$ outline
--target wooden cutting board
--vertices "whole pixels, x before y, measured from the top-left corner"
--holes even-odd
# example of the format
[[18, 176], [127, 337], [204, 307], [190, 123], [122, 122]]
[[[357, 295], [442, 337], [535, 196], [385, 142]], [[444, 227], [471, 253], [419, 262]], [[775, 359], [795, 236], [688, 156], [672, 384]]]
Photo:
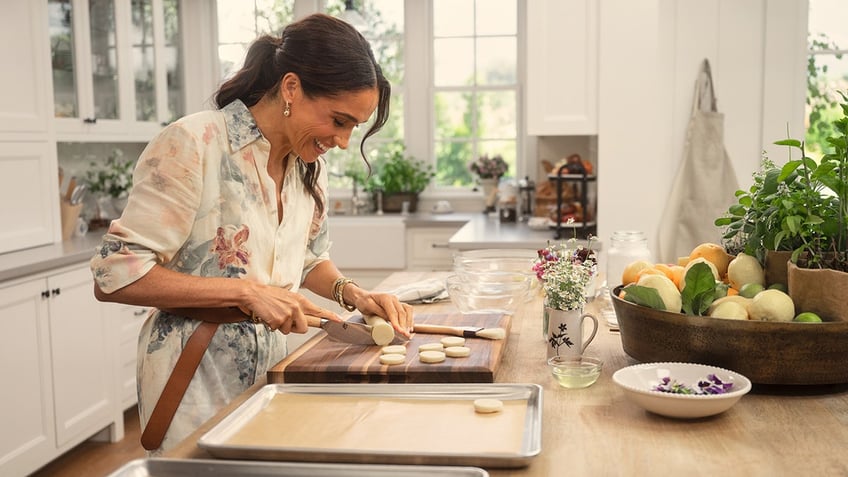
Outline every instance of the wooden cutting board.
[[471, 350], [470, 356], [463, 358], [447, 358], [443, 363], [427, 364], [420, 362], [418, 348], [421, 344], [438, 342], [446, 335], [414, 333], [407, 344], [406, 362], [399, 365], [384, 365], [380, 363], [381, 346], [351, 345], [332, 340], [322, 331], [268, 371], [268, 383], [492, 383], [499, 366], [509, 333], [512, 315], [498, 314], [467, 314], [456, 313], [415, 314], [415, 323], [457, 326], [473, 326], [487, 328], [503, 328], [507, 331], [505, 340], [494, 340], [479, 338], [466, 338], [466, 344]]

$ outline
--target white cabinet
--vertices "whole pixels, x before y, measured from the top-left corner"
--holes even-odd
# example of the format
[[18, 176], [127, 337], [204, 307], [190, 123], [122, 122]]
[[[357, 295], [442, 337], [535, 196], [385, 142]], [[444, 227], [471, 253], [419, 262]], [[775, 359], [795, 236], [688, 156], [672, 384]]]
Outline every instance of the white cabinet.
[[0, 433], [0, 475], [26, 475], [50, 460], [56, 447], [55, 438], [49, 342], [47, 298], [42, 298], [41, 293], [47, 290], [46, 280], [39, 279], [22, 282], [13, 286], [0, 286], [0, 325], [6, 338], [0, 349], [0, 379], [4, 390], [0, 399], [0, 420], [3, 424], [4, 431]]
[[0, 142], [0, 203], [4, 204], [0, 211], [0, 223], [4, 224], [0, 229], [0, 253], [23, 249], [52, 243], [57, 236], [59, 200], [56, 167], [56, 151], [47, 140], [27, 142]]
[[64, 141], [147, 141], [165, 124], [183, 115], [184, 109], [179, 32], [179, 3], [175, 0], [138, 0], [130, 2], [117, 0], [48, 0], [55, 123], [58, 140]]
[[[5, 63], [6, 73], [0, 76], [0, 136], [6, 133], [46, 133], [48, 128], [49, 112], [49, 102], [48, 63], [46, 59], [49, 51], [47, 44], [47, 31], [44, 19], [46, 14], [43, 1], [4, 1], [2, 4], [3, 14], [0, 18], [0, 55]], [[20, 138], [20, 134], [16, 134], [15, 138]]]
[[534, 0], [526, 5], [526, 121], [528, 134], [538, 136], [597, 135], [598, 59], [598, 41], [599, 37], [598, 2], [591, 0]]
[[418, 271], [444, 271], [451, 270], [453, 266], [453, 250], [449, 248], [449, 240], [462, 226], [449, 227], [441, 226], [439, 227], [421, 227], [407, 228], [406, 238], [408, 255], [407, 260], [407, 269]]
[[87, 265], [0, 285], [0, 322], [8, 338], [0, 349], [0, 378], [6, 385], [0, 407], [0, 415], [5, 428], [14, 432], [0, 432], [0, 475], [26, 475], [115, 422], [116, 414], [113, 362], [115, 346], [109, 337], [109, 326], [105, 319], [99, 302], [93, 296], [93, 281]]
[[16, 2], [2, 1], [3, 14], [0, 18], [0, 55], [6, 64], [8, 72], [0, 76], [0, 204], [0, 223], [4, 224], [0, 232], [0, 253], [51, 243], [58, 237], [58, 197], [55, 148], [48, 139], [50, 123], [48, 46], [45, 3], [40, 1]]
[[116, 374], [117, 396], [121, 411], [137, 404], [137, 379], [136, 381], [138, 339], [140, 330], [150, 311], [150, 308], [122, 304], [102, 303], [107, 320], [115, 331], [113, 336], [117, 343], [116, 358]]

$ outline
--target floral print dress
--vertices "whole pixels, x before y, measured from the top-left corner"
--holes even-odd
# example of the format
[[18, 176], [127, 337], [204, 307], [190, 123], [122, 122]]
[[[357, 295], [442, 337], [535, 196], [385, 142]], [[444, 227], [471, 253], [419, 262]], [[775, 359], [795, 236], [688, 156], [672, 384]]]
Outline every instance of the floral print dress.
[[[192, 114], [166, 127], [142, 152], [134, 173], [132, 193], [122, 217], [112, 222], [90, 264], [95, 280], [103, 291], [110, 294], [144, 276], [156, 264], [183, 273], [199, 276], [252, 280], [297, 291], [307, 273], [319, 262], [330, 258], [326, 216], [318, 214], [315, 202], [302, 183], [302, 161], [290, 155], [281, 192], [282, 219], [279, 223], [274, 181], [267, 173], [270, 145], [258, 129], [253, 117], [242, 101], [236, 101], [219, 110]], [[220, 325], [188, 388], [160, 448], [153, 454], [158, 454], [184, 439], [286, 355], [285, 336], [248, 321]], [[145, 426], [183, 347], [200, 322], [154, 309], [143, 326], [139, 337], [137, 378], [141, 423]], [[323, 162], [317, 185], [326, 205], [327, 175]]]

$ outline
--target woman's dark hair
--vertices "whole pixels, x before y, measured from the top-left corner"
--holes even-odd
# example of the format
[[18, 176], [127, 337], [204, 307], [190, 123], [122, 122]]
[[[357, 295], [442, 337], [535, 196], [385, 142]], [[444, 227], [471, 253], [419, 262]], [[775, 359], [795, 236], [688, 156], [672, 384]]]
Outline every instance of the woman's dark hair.
[[[258, 38], [252, 43], [247, 53], [243, 67], [231, 78], [220, 86], [214, 97], [215, 104], [220, 108], [239, 98], [249, 108], [267, 95], [272, 97], [278, 94], [280, 82], [285, 74], [290, 72], [298, 75], [304, 95], [310, 98], [323, 97], [335, 97], [346, 93], [378, 88], [378, 103], [375, 120], [364, 136], [360, 148], [360, 153], [370, 172], [364, 146], [366, 140], [381, 129], [389, 117], [391, 86], [376, 61], [369, 43], [358, 31], [346, 22], [324, 14], [313, 14], [285, 27], [280, 37], [265, 35]], [[308, 164], [302, 180], [323, 212], [324, 205], [315, 189], [319, 170], [317, 162]]]

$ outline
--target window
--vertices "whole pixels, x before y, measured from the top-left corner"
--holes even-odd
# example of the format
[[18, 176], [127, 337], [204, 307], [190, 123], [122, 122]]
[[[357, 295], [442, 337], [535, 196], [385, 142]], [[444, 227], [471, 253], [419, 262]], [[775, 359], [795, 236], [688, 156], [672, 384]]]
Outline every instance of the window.
[[824, 139], [833, 133], [832, 122], [842, 115], [838, 105], [841, 99], [837, 91], [848, 92], [848, 31], [843, 27], [848, 19], [848, 8], [843, 0], [810, 0], [808, 38], [809, 49], [807, 87], [807, 118], [805, 144], [807, 153], [812, 157], [820, 157], [827, 146]]
[[[317, 2], [298, 0], [218, 0], [218, 49], [223, 79], [241, 67], [247, 47], [257, 35], [269, 32], [276, 33], [294, 18], [294, 11], [305, 15], [317, 3], [328, 14], [343, 18], [357, 26], [371, 44], [377, 59], [392, 85], [392, 107], [390, 119], [377, 136], [370, 138], [365, 148], [370, 163], [378, 166], [383, 152], [393, 149], [386, 144], [400, 142], [408, 147], [407, 155], [434, 163], [437, 173], [434, 186], [442, 188], [469, 188], [475, 180], [468, 168], [468, 162], [481, 155], [501, 155], [509, 164], [511, 174], [515, 174], [521, 106], [518, 91], [518, 0], [325, 0]], [[362, 125], [354, 131], [348, 151], [333, 149], [326, 155], [332, 188], [350, 189], [353, 177], [361, 178], [366, 171], [359, 155], [359, 145], [368, 125]], [[417, 20], [405, 26], [404, 16]], [[414, 105], [415, 115], [405, 109]], [[350, 10], [355, 9], [361, 24]], [[405, 58], [405, 50], [415, 57]], [[411, 37], [415, 43], [405, 45]]]
[[218, 36], [218, 53], [222, 78], [228, 78], [242, 66], [246, 52], [251, 42], [260, 35], [267, 34], [278, 34], [283, 27], [292, 21], [294, 0], [217, 0]]
[[436, 180], [437, 186], [469, 186], [475, 180], [467, 166], [470, 161], [481, 155], [501, 155], [510, 166], [513, 175], [516, 169], [519, 100], [517, 67], [518, 29], [516, 0], [432, 0], [433, 84], [434, 135], [432, 139], [437, 173]]

